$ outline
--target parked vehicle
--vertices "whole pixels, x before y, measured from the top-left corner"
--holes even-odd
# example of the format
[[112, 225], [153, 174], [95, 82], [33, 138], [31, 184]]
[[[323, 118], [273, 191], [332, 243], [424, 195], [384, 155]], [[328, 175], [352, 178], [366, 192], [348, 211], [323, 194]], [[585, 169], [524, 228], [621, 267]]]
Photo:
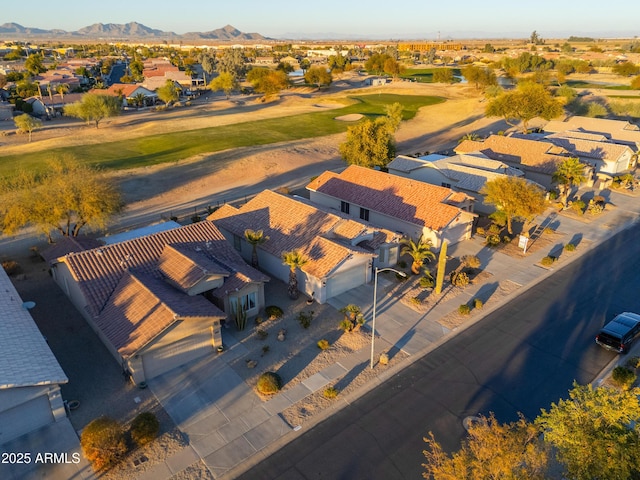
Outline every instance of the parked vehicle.
[[618, 315], [603, 327], [595, 339], [596, 343], [609, 350], [621, 353], [627, 353], [632, 343], [640, 334], [640, 315], [629, 312], [625, 312]]

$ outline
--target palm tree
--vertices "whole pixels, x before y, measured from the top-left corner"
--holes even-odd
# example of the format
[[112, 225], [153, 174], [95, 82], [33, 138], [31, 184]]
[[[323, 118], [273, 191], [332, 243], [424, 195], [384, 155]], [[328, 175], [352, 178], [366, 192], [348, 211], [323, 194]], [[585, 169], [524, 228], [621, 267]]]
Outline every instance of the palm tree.
[[143, 106], [146, 99], [146, 95], [144, 93], [140, 92], [136, 94], [132, 97], [132, 98], [138, 108], [142, 107]]
[[294, 300], [298, 298], [299, 294], [296, 269], [305, 265], [308, 261], [299, 251], [295, 250], [282, 253], [282, 260], [283, 264], [289, 266], [290, 270], [289, 276], [288, 291], [289, 297]]
[[415, 242], [409, 237], [400, 241], [404, 245], [401, 251], [401, 255], [409, 254], [413, 260], [411, 271], [415, 274], [419, 274], [422, 266], [425, 260], [435, 259], [435, 255], [431, 250], [432, 245], [431, 240], [423, 240], [421, 235], [417, 242]]
[[258, 268], [259, 264], [258, 263], [257, 246], [262, 244], [268, 240], [269, 240], [269, 237], [264, 235], [263, 231], [259, 230], [255, 231], [247, 228], [244, 232], [245, 239], [252, 247], [252, 253], [251, 264], [253, 268]]
[[586, 180], [585, 173], [585, 166], [577, 157], [570, 157], [562, 162], [552, 176], [552, 180], [560, 185], [560, 192], [562, 199], [563, 206], [566, 208], [568, 199], [573, 185], [577, 186]]
[[64, 94], [68, 92], [69, 90], [69, 85], [65, 83], [60, 83], [62, 84], [58, 84], [55, 89], [58, 94], [60, 94], [62, 101], [64, 98]]

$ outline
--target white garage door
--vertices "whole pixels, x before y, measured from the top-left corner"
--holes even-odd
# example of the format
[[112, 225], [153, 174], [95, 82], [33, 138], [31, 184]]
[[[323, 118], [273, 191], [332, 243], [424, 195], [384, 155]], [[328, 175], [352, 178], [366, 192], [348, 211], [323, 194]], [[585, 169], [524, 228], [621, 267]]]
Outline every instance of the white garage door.
[[203, 335], [196, 337], [190, 337], [178, 342], [175, 342], [169, 346], [150, 351], [142, 356], [144, 372], [147, 381], [154, 377], [167, 372], [177, 367], [201, 357], [214, 351], [210, 336]]
[[50, 403], [47, 395], [42, 395], [0, 413], [0, 445], [41, 427], [54, 422], [54, 418], [51, 409]]
[[339, 273], [327, 280], [327, 299], [331, 298], [363, 284], [366, 282], [366, 266], [362, 265]]

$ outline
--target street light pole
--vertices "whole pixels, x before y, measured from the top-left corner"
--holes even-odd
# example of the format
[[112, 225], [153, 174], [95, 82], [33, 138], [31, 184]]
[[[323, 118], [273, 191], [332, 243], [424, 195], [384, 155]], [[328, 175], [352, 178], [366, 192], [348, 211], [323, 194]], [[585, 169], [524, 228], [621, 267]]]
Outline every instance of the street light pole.
[[406, 278], [406, 273], [389, 267], [384, 268], [380, 269], [377, 266], [375, 269], [374, 278], [373, 309], [372, 316], [371, 349], [370, 368], [373, 369], [374, 367], [374, 353], [375, 331], [376, 312], [377, 304], [377, 291], [378, 273], [385, 271], [392, 271], [401, 276]]

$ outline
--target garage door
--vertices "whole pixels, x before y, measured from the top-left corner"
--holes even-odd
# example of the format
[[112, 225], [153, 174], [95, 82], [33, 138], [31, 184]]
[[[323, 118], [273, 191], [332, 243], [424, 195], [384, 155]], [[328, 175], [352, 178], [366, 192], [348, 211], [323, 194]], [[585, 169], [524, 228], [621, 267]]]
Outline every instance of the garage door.
[[49, 399], [47, 395], [42, 395], [0, 413], [0, 444], [7, 442], [27, 433], [54, 422], [54, 418], [51, 409]]
[[153, 350], [143, 355], [143, 365], [146, 381], [150, 379], [167, 372], [177, 367], [201, 357], [214, 351], [211, 341], [211, 337], [206, 335], [196, 337], [192, 337], [173, 343], [169, 346]]
[[327, 299], [334, 297], [366, 282], [366, 267], [363, 265], [356, 268], [349, 269], [339, 273], [327, 280]]

